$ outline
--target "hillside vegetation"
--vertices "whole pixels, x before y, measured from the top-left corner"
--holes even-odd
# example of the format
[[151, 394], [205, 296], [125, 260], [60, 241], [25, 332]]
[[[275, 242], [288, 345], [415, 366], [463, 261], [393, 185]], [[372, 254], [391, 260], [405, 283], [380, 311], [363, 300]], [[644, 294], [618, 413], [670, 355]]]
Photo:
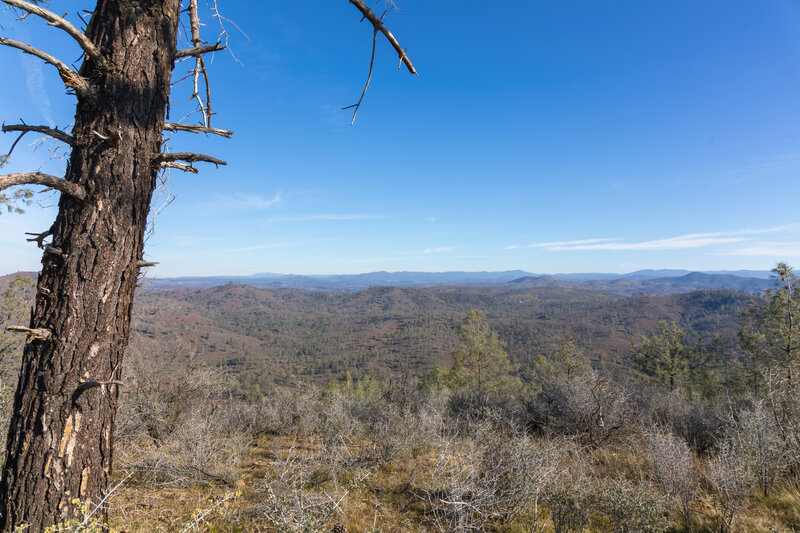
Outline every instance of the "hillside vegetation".
[[[125, 366], [115, 437], [115, 487], [106, 500], [112, 521], [108, 528], [97, 522], [94, 507], [86, 504], [54, 531], [180, 532], [545, 532], [549, 533], [790, 532], [800, 529], [800, 299], [795, 289], [798, 280], [790, 268], [779, 264], [773, 290], [760, 297], [727, 290], [702, 290], [672, 296], [625, 296], [559, 287], [517, 289], [467, 286], [415, 288], [377, 287], [352, 293], [257, 288], [233, 284], [207, 289], [139, 293], [136, 305], [136, 329]], [[2, 326], [23, 321], [33, 282], [21, 278], [8, 283], [2, 295]], [[14, 364], [18, 364], [20, 340], [5, 336], [0, 419], [7, 419]]]
[[671, 321], [706, 339], [718, 334], [735, 337], [744, 312], [754, 295], [726, 290], [702, 290], [671, 296], [640, 295], [627, 297], [592, 291], [560, 288], [508, 289], [455, 286], [422, 288], [377, 287], [353, 293], [312, 291], [293, 289], [260, 289], [243, 285], [230, 284], [209, 289], [156, 292], [141, 291], [137, 296], [133, 344], [134, 350], [167, 339], [178, 339], [191, 351], [211, 362], [229, 367], [250, 394], [261, 394], [276, 385], [323, 384], [347, 372], [356, 377], [368, 375], [380, 378], [396, 375], [406, 366], [419, 376], [437, 364], [450, 364], [457, 342], [456, 327], [470, 309], [481, 309], [505, 343], [514, 363], [529, 365], [540, 355], [552, 352], [570, 338], [589, 352], [595, 367], [614, 374], [633, 343], [656, 329], [657, 321]]

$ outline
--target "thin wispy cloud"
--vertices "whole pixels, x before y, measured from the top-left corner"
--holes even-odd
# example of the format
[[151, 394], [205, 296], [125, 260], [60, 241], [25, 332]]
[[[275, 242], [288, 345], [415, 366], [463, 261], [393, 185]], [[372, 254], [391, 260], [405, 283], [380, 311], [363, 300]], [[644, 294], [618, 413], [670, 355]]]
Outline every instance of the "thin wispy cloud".
[[454, 250], [457, 248], [453, 246], [448, 246], [450, 247], [428, 248], [425, 249], [421, 252], [426, 255], [431, 254], [442, 253]]
[[748, 246], [722, 251], [721, 255], [733, 256], [756, 257], [768, 257], [772, 258], [779, 257], [793, 257], [800, 256], [800, 246], [796, 243], [762, 243]]
[[51, 114], [51, 104], [45, 88], [44, 74], [41, 61], [28, 55], [19, 56], [23, 67], [25, 71], [26, 84], [31, 101], [40, 112], [45, 120], [52, 129], [56, 126]]
[[800, 164], [800, 152], [791, 152], [752, 159], [739, 170], [741, 175], [738, 181], [745, 181], [763, 177], [775, 172], [791, 170], [797, 169]]
[[323, 221], [341, 221], [364, 220], [369, 220], [383, 218], [387, 218], [382, 216], [367, 214], [307, 214], [303, 215], [280, 217], [272, 217], [267, 220], [268, 223], [283, 222]]
[[[609, 238], [537, 243], [522, 246], [518, 245], [509, 246], [504, 249], [533, 248], [538, 248], [550, 251], [659, 251], [697, 248], [753, 242], [751, 236], [800, 229], [800, 223], [760, 229], [750, 229], [727, 232], [694, 233], [661, 239], [633, 242], [619, 242], [622, 240]], [[741, 249], [747, 248], [743, 245]]]
[[740, 237], [729, 237], [722, 234], [689, 234], [670, 238], [631, 243], [619, 242], [609, 242], [590, 244], [545, 246], [548, 251], [590, 250], [622, 251], [645, 250], [672, 250], [705, 247], [714, 245], [727, 244], [746, 241]]
[[505, 247], [506, 250], [510, 250], [524, 248], [546, 248], [566, 246], [571, 246], [588, 245], [611, 241], [617, 241], [622, 239], [602, 238], [597, 239], [587, 239], [567, 241], [562, 241], [538, 243], [523, 245], [512, 245]]
[[259, 210], [263, 210], [270, 209], [281, 201], [281, 192], [275, 194], [272, 198], [266, 198], [256, 195], [237, 193], [232, 197], [227, 196], [223, 197], [223, 202], [230, 206], [242, 209]]

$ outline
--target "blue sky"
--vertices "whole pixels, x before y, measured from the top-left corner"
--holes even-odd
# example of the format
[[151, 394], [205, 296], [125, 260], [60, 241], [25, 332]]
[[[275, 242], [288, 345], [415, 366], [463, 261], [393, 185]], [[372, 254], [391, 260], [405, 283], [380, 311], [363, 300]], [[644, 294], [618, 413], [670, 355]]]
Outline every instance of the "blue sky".
[[[236, 62], [226, 53], [217, 54], [211, 67], [216, 126], [236, 130], [232, 140], [174, 135], [170, 149], [200, 151], [228, 160], [228, 167], [202, 166], [199, 176], [172, 172], [168, 187], [175, 200], [157, 215], [145, 256], [160, 263], [153, 276], [280, 273], [353, 273], [380, 270], [527, 270], [533, 272], [625, 272], [642, 268], [769, 269], [778, 261], [800, 264], [800, 2], [785, 0], [732, 0], [509, 2], [502, 6], [482, 1], [449, 2], [398, 0], [403, 12], [390, 14], [386, 20], [417, 66], [419, 78], [397, 70], [397, 57], [385, 41], [379, 40], [371, 85], [354, 127], [344, 106], [356, 102], [366, 78], [372, 31], [347, 0], [311, 2], [252, 2], [220, 0], [221, 13], [241, 26], [249, 41], [229, 25]], [[65, 95], [53, 68], [4, 47], [0, 52], [0, 119], [69, 126], [74, 98]], [[39, 268], [40, 252], [24, 239], [24, 231], [45, 230], [54, 216], [55, 197], [45, 195], [25, 215], [0, 216], [0, 273]], [[71, 41], [35, 19], [13, 24], [2, 14], [2, 35], [28, 40], [70, 62], [79, 56]], [[43, 168], [56, 175], [63, 171], [63, 160], [49, 160], [48, 144], [33, 150], [31, 134], [20, 143], [5, 173]], [[84, 2], [52, 0], [50, 8], [74, 21]], [[176, 115], [190, 96], [186, 85], [173, 90]], [[207, 39], [213, 42], [219, 30], [208, 17]], [[0, 136], [0, 152], [8, 151], [13, 135]]]

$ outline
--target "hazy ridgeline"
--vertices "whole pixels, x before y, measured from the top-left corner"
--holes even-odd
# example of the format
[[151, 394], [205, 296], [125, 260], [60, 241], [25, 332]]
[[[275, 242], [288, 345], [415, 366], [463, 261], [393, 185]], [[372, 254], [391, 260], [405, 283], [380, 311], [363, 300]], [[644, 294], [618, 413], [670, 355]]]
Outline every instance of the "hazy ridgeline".
[[[115, 470], [122, 484], [109, 498], [113, 527], [121, 531], [599, 531], [622, 532], [691, 531], [792, 531], [800, 528], [800, 363], [800, 301], [791, 269], [779, 264], [774, 290], [759, 298], [729, 291], [700, 291], [686, 295], [625, 297], [556, 288], [503, 291], [477, 288], [373, 289], [353, 294], [262, 290], [234, 285], [207, 290], [138, 295], [136, 335], [127, 358], [116, 435]], [[2, 325], [20, 322], [31, 289], [20, 280], [2, 296]], [[4, 372], [0, 400], [6, 420], [19, 339], [0, 336]], [[91, 509], [84, 509], [70, 531], [92, 530]]]

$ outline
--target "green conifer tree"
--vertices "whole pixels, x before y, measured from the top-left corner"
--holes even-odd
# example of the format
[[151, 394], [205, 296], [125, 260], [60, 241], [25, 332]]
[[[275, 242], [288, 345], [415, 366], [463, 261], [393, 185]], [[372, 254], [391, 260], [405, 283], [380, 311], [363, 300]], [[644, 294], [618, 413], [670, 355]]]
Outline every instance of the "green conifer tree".
[[742, 346], [749, 359], [750, 366], [754, 376], [764, 369], [780, 369], [790, 386], [795, 384], [800, 363], [800, 298], [798, 278], [791, 267], [784, 263], [778, 263], [773, 270], [776, 287], [767, 293], [768, 299], [761, 304], [753, 305], [746, 315], [740, 335]]
[[490, 327], [484, 313], [478, 310], [470, 310], [458, 329], [460, 344], [454, 355], [454, 364], [450, 372], [451, 382], [456, 388], [470, 388], [485, 394], [507, 392], [520, 382], [512, 375], [515, 370], [515, 366], [511, 362], [508, 354], [505, 350], [505, 344]]

